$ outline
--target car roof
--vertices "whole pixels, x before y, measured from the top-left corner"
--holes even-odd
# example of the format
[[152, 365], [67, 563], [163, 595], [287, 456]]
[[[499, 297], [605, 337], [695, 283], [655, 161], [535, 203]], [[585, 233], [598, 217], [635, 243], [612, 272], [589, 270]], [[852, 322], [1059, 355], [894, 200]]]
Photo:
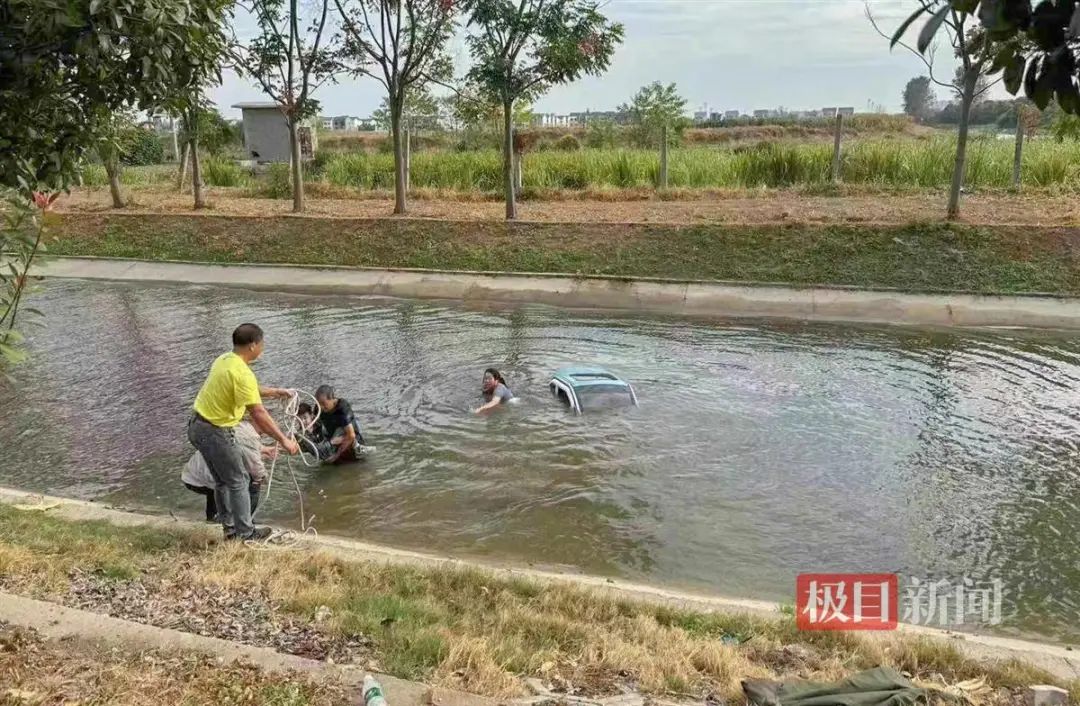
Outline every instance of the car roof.
[[616, 386], [629, 388], [629, 384], [619, 378], [608, 370], [597, 367], [565, 367], [558, 370], [553, 374], [553, 378], [576, 388], [580, 388], [596, 386]]

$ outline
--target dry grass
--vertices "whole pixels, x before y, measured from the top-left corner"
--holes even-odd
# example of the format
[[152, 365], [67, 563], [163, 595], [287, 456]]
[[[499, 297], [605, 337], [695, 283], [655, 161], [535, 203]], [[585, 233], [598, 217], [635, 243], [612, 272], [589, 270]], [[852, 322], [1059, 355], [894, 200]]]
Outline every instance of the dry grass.
[[210, 658], [152, 651], [132, 653], [69, 642], [57, 643], [43, 641], [33, 632], [6, 627], [0, 624], [0, 706], [41, 706], [56, 704], [107, 704], [111, 706], [145, 706], [152, 703], [194, 706], [328, 706], [347, 702], [345, 696], [338, 686], [298, 675], [271, 675], [249, 665], [222, 665]]
[[[520, 220], [552, 223], [749, 224], [896, 224], [922, 222], [944, 216], [945, 195], [932, 191], [897, 193], [869, 187], [839, 186], [821, 194], [813, 190], [673, 189], [660, 196], [647, 189], [590, 189], [579, 192], [547, 192], [525, 195], [539, 198], [520, 203]], [[1080, 202], [1073, 196], [1043, 191], [1023, 194], [986, 193], [967, 196], [963, 202], [962, 223], [978, 224], [1080, 225]], [[413, 190], [409, 216], [421, 218], [502, 222], [505, 212], [498, 195], [434, 189]], [[308, 216], [367, 218], [389, 218], [393, 207], [392, 194], [384, 191], [359, 192], [341, 187], [321, 185], [309, 191]], [[207, 190], [210, 207], [205, 213], [251, 216], [283, 215], [291, 212], [291, 201], [251, 197], [244, 189], [212, 188]], [[120, 212], [192, 213], [191, 196], [166, 189], [148, 188], [131, 191], [132, 206]], [[57, 202], [60, 212], [113, 212], [107, 189], [77, 189]]]
[[6, 527], [18, 532], [19, 542], [0, 541], [0, 585], [16, 586], [32, 584], [36, 590], [45, 593], [53, 593], [63, 589], [68, 583], [70, 573], [75, 569], [89, 567], [107, 577], [119, 580], [135, 578], [144, 570], [150, 557], [156, 557], [156, 561], [205, 549], [213, 536], [209, 531], [172, 533], [134, 528], [118, 533], [110, 526], [98, 523], [81, 524], [78, 531], [73, 531], [69, 524], [35, 520], [31, 512], [11, 515], [0, 515], [0, 527]]
[[65, 578], [76, 565], [84, 571], [113, 572], [119, 580], [167, 580], [174, 584], [234, 591], [254, 586], [273, 599], [277, 611], [312, 621], [321, 613], [320, 628], [335, 634], [368, 636], [374, 643], [378, 670], [482, 694], [505, 697], [524, 693], [523, 677], [535, 677], [595, 694], [615, 693], [619, 685], [629, 683], [648, 693], [739, 696], [740, 680], [750, 677], [793, 677], [829, 680], [881, 664], [894, 666], [919, 678], [950, 683], [983, 676], [994, 688], [1010, 688], [1035, 683], [1054, 683], [1050, 676], [1022, 663], [979, 664], [963, 656], [953, 644], [926, 638], [867, 639], [850, 633], [800, 633], [789, 615], [770, 618], [690, 611], [621, 599], [574, 586], [500, 577], [484, 570], [345, 561], [323, 553], [295, 552], [268, 553], [207, 544], [206, 533], [113, 527], [101, 523], [69, 522], [0, 507], [0, 576], [8, 589], [63, 600]]
[[[726, 144], [767, 140], [830, 140], [833, 134], [833, 119], [821, 119], [810, 121], [791, 121], [785, 124], [752, 124], [761, 121], [745, 120], [733, 126], [688, 128], [683, 133], [683, 139], [689, 144]], [[905, 115], [859, 115], [845, 120], [844, 133], [849, 136], [883, 135], [888, 136], [921, 136], [943, 132], [917, 125]], [[332, 152], [388, 150], [389, 134], [384, 130], [351, 132], [323, 131], [318, 134], [318, 146], [320, 150]], [[518, 130], [519, 134], [527, 135], [531, 143], [546, 142], [553, 143], [568, 134], [585, 141], [591, 129], [586, 124], [560, 127], [532, 127]], [[414, 134], [414, 140], [420, 144], [420, 149], [434, 147], [446, 149], [461, 141], [462, 134], [421, 131]], [[613, 135], [618, 144], [627, 144], [631, 131], [627, 126], [616, 126]], [[492, 132], [491, 142], [497, 144], [498, 138], [496, 126]]]

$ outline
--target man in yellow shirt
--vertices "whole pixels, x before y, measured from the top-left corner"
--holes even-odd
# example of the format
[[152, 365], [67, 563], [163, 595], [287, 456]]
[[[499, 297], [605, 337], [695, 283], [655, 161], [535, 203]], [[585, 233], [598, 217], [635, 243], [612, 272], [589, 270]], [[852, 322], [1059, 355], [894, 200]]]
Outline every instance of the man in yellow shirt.
[[233, 350], [218, 357], [212, 365], [208, 377], [197, 395], [188, 429], [188, 439], [204, 458], [214, 480], [216, 501], [226, 539], [264, 539], [272, 533], [269, 528], [255, 528], [252, 524], [248, 477], [241, 448], [236, 440], [234, 431], [247, 411], [258, 431], [275, 439], [290, 455], [299, 453], [297, 442], [283, 433], [262, 404], [262, 397], [289, 398], [291, 391], [274, 388], [261, 388], [249, 366], [264, 350], [264, 332], [255, 324], [246, 323], [239, 326], [232, 334]]

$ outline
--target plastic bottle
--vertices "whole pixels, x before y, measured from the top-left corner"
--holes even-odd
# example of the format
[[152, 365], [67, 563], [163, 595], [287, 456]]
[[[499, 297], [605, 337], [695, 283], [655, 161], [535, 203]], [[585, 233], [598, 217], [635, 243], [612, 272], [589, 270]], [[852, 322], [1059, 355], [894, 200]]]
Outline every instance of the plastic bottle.
[[364, 679], [362, 691], [365, 706], [389, 706], [385, 698], [381, 686], [369, 673]]

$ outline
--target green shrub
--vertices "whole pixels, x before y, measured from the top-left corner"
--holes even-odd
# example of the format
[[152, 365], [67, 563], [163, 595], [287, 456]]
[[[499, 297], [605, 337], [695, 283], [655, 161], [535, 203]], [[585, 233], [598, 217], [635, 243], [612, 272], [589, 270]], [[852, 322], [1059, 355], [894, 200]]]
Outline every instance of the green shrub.
[[304, 175], [305, 181], [321, 179], [325, 173], [327, 166], [333, 157], [332, 153], [325, 151], [317, 151], [312, 160], [308, 161], [303, 164]]
[[82, 184], [89, 187], [103, 186], [108, 184], [108, 179], [107, 174], [103, 165], [97, 163], [93, 164], [84, 164], [81, 170]]
[[221, 187], [238, 187], [247, 185], [250, 181], [250, 174], [233, 161], [214, 157], [209, 157], [203, 161], [202, 172], [206, 184]]
[[470, 152], [502, 148], [502, 134], [498, 131], [490, 129], [482, 129], [470, 128], [463, 133], [461, 137], [454, 146], [454, 150], [458, 152]]
[[261, 181], [258, 191], [261, 196], [274, 199], [286, 199], [292, 197], [292, 182], [290, 165], [285, 163], [272, 163]]
[[577, 137], [571, 134], [566, 134], [559, 138], [554, 144], [555, 149], [567, 152], [580, 151], [582, 146]]
[[123, 165], [150, 165], [159, 164], [164, 161], [164, 147], [158, 135], [154, 131], [138, 127], [126, 132], [121, 141], [120, 160]]
[[615, 147], [617, 142], [616, 125], [611, 121], [601, 120], [591, 122], [588, 129], [585, 140], [585, 144], [590, 148], [597, 149], [610, 149]]

